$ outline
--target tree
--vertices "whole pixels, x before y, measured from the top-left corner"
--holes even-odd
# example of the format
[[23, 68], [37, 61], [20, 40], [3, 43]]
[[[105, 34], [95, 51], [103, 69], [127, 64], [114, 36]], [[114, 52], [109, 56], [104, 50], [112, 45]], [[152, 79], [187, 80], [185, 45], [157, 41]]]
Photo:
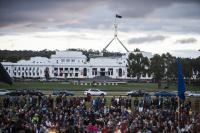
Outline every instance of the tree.
[[141, 49], [138, 48], [134, 49], [134, 52], [140, 52], [140, 50]]
[[169, 53], [165, 53], [167, 54], [162, 54], [162, 57], [164, 61], [165, 73], [164, 72], [165, 76], [165, 77], [167, 81], [167, 88], [169, 88], [169, 85], [171, 80], [176, 78], [177, 76], [177, 68], [176, 57], [174, 57]]
[[196, 78], [198, 78], [199, 80], [200, 76], [200, 57], [199, 57], [195, 59], [192, 59], [192, 64], [193, 70], [196, 76]]
[[191, 81], [190, 80], [193, 76], [193, 72], [192, 59], [188, 58], [183, 58], [182, 57], [181, 62], [183, 66], [183, 71], [184, 77], [187, 79], [185, 80], [189, 80], [188, 81], [189, 86]]
[[153, 77], [158, 84], [158, 88], [161, 88], [161, 81], [164, 76], [165, 70], [165, 66], [163, 58], [159, 55], [157, 54], [156, 54], [149, 60], [151, 60], [150, 67], [150, 71], [152, 72], [153, 76]]
[[142, 53], [138, 53], [136, 54], [130, 53], [128, 60], [128, 67], [129, 73], [131, 77], [136, 77], [137, 79], [137, 81], [139, 81], [142, 74], [146, 74], [147, 73], [147, 69], [149, 65], [149, 61], [147, 57], [143, 57]]

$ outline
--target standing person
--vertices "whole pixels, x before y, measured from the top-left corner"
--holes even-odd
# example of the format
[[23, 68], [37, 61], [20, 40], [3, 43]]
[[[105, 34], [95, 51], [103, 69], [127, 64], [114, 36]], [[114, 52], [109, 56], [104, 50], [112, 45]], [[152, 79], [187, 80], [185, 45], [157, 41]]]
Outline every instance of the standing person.
[[102, 130], [102, 133], [108, 133], [108, 129], [106, 125], [105, 124]]
[[138, 110], [138, 107], [139, 101], [137, 97], [136, 98], [134, 101], [134, 104], [135, 110]]
[[54, 101], [51, 95], [49, 95], [48, 100], [48, 104], [49, 106], [48, 107], [52, 109], [53, 109], [53, 105]]
[[117, 125], [115, 129], [114, 133], [121, 133], [121, 131], [119, 127], [119, 125]]
[[144, 103], [142, 99], [139, 101], [139, 112], [142, 112], [143, 110]]

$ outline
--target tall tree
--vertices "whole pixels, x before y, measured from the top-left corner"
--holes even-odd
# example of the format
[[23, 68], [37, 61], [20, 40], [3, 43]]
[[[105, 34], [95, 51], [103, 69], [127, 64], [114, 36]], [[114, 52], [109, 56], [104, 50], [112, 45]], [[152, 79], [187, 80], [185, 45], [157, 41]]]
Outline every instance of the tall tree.
[[165, 66], [163, 58], [159, 55], [157, 54], [156, 54], [149, 60], [151, 60], [150, 67], [150, 71], [152, 72], [153, 76], [153, 77], [158, 84], [158, 88], [161, 88], [161, 81], [164, 76], [165, 70]]
[[164, 72], [165, 76], [165, 77], [167, 81], [167, 88], [169, 88], [170, 82], [171, 80], [176, 78], [177, 76], [177, 69], [176, 65], [177, 67], [176, 58], [171, 55], [170, 53], [165, 53], [167, 54], [162, 54], [162, 57], [164, 61], [165, 73]]
[[182, 58], [181, 60], [183, 67], [183, 72], [184, 76], [188, 82], [189, 86], [190, 85], [191, 79], [193, 76], [193, 72], [192, 59], [188, 58]]
[[147, 57], [143, 57], [142, 53], [138, 53], [136, 54], [132, 53], [129, 55], [128, 62], [128, 67], [129, 73], [131, 77], [136, 77], [137, 79], [137, 81], [139, 81], [142, 74], [144, 74], [144, 76], [147, 72], [148, 67], [149, 65], [149, 61]]
[[192, 59], [192, 63], [193, 71], [196, 76], [196, 78], [198, 78], [199, 80], [200, 76], [200, 57], [199, 57], [195, 59]]

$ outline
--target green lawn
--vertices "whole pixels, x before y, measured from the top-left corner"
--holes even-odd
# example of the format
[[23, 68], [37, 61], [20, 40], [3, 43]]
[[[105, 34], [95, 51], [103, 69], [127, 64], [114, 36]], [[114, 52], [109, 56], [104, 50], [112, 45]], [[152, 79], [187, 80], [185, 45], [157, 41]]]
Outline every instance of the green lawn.
[[[163, 88], [167, 85], [166, 84], [162, 84], [162, 89], [158, 89], [156, 83], [130, 83], [118, 85], [113, 86], [111, 85], [92, 86], [86, 85], [74, 85], [68, 82], [14, 82], [14, 84], [12, 85], [8, 85], [4, 83], [0, 83], [0, 88], [9, 89], [41, 89], [45, 90], [60, 89], [75, 90], [73, 91], [80, 90], [78, 91], [84, 90], [88, 88], [94, 87], [99, 88], [103, 90], [112, 91], [126, 91], [134, 89], [142, 89], [151, 91], [156, 90], [177, 90], [177, 87], [174, 83], [172, 86], [171, 84], [169, 89], [165, 89]], [[196, 87], [190, 86], [191, 87], [186, 86], [187, 90], [198, 91], [200, 91], [200, 87]]]

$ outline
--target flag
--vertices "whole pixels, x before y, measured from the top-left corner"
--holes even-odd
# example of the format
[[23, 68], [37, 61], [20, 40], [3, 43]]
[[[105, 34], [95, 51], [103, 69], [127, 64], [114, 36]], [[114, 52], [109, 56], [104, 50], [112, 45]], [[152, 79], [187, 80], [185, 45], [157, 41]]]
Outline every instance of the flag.
[[7, 72], [2, 64], [0, 62], [0, 81], [4, 82], [11, 85], [12, 84], [12, 80]]
[[185, 100], [185, 83], [183, 75], [182, 63], [181, 65], [179, 58], [178, 60], [178, 95], [181, 100]]
[[121, 16], [117, 14], [116, 13], [116, 18], [122, 18], [122, 16]]

